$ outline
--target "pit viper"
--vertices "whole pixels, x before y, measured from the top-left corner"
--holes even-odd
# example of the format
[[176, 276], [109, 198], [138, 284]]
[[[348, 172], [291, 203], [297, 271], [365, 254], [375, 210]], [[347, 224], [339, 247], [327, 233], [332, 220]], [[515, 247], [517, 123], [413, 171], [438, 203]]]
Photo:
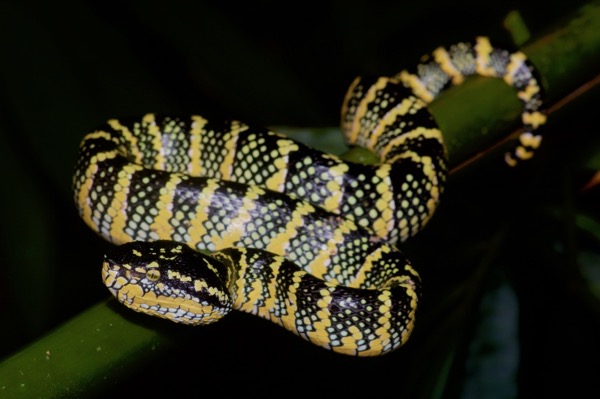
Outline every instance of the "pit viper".
[[101, 275], [110, 292], [128, 307], [141, 312], [192, 325], [212, 323], [233, 309], [248, 312], [276, 323], [312, 343], [338, 353], [361, 356], [377, 356], [391, 352], [404, 344], [412, 333], [421, 292], [420, 276], [395, 245], [418, 233], [431, 218], [439, 204], [447, 173], [447, 153], [440, 130], [426, 106], [447, 86], [459, 84], [470, 74], [501, 78], [515, 89], [523, 107], [521, 117], [524, 129], [514, 150], [505, 155], [510, 166], [531, 157], [542, 138], [535, 130], [547, 120], [542, 107], [542, 90], [534, 69], [524, 53], [495, 48], [485, 36], [438, 49], [422, 60], [413, 72], [405, 70], [392, 77], [356, 78], [347, 91], [341, 111], [341, 127], [348, 146], [361, 146], [378, 155], [380, 161], [373, 166], [347, 162], [334, 155], [324, 153], [268, 129], [251, 126], [236, 120], [210, 121], [199, 115], [181, 117], [147, 114], [137, 119], [112, 119], [82, 139], [73, 179], [74, 199], [83, 222], [117, 247], [105, 257]]

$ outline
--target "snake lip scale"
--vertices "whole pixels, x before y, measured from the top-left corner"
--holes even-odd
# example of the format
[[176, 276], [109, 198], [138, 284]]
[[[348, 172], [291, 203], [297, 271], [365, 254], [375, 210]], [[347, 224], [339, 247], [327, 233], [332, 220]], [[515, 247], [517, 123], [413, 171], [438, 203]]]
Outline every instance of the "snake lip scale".
[[500, 78], [515, 89], [524, 109], [520, 117], [525, 128], [514, 149], [504, 157], [510, 167], [531, 158], [542, 141], [537, 129], [546, 122], [538, 74], [522, 52], [493, 47], [486, 36], [440, 48], [422, 59], [414, 71], [404, 70], [392, 77], [356, 78], [349, 88], [342, 105], [341, 126], [347, 145], [367, 148], [380, 157], [377, 165], [356, 164], [317, 150], [272, 131], [233, 120], [210, 121], [198, 115], [172, 116], [149, 114], [133, 119], [112, 119], [83, 138], [73, 176], [74, 200], [83, 221], [103, 238], [118, 245], [104, 257], [101, 278], [111, 293], [128, 308], [179, 323], [199, 325], [215, 322], [234, 309], [270, 320], [313, 344], [345, 355], [376, 356], [390, 353], [406, 343], [412, 333], [422, 288], [419, 274], [396, 246], [419, 232], [433, 216], [443, 192], [447, 171], [447, 154], [442, 134], [426, 105], [448, 86], [459, 84], [471, 74]]

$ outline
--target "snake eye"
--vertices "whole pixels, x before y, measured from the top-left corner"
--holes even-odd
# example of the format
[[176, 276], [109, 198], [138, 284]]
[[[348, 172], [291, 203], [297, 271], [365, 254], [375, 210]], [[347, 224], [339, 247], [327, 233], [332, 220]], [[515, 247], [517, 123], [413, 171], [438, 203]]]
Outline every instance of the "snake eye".
[[149, 280], [155, 282], [153, 281], [157, 281], [160, 277], [160, 273], [159, 271], [155, 269], [152, 269], [148, 271], [146, 275]]

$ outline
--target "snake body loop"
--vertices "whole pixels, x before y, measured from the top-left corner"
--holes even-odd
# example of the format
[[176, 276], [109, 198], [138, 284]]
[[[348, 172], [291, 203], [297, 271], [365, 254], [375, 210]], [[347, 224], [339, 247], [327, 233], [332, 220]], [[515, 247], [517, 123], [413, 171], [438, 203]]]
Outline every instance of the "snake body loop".
[[380, 157], [378, 165], [362, 165], [341, 160], [266, 129], [252, 127], [238, 121], [211, 122], [200, 116], [172, 117], [149, 114], [137, 120], [113, 120], [83, 138], [73, 180], [75, 202], [85, 223], [107, 240], [120, 245], [106, 257], [102, 271], [104, 282], [119, 301], [136, 310], [187, 324], [204, 324], [216, 321], [232, 309], [245, 311], [275, 322], [312, 343], [345, 355], [374, 356], [391, 352], [406, 342], [412, 331], [421, 290], [419, 275], [395, 245], [419, 232], [431, 218], [440, 200], [446, 178], [446, 155], [442, 134], [426, 107], [448, 84], [458, 84], [469, 74], [500, 77], [516, 89], [524, 107], [522, 119], [526, 129], [515, 151], [505, 157], [510, 166], [531, 156], [541, 139], [532, 132], [546, 120], [541, 108], [541, 89], [531, 66], [522, 53], [511, 53], [493, 48], [485, 37], [434, 51], [433, 58], [424, 60], [413, 74], [405, 70], [395, 77], [357, 78], [350, 87], [342, 108], [342, 129], [348, 144], [366, 147]]

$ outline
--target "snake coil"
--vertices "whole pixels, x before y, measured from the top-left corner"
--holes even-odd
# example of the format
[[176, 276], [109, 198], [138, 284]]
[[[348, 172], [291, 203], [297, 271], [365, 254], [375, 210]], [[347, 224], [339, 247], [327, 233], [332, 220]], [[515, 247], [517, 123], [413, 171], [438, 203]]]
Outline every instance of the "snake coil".
[[441, 132], [426, 106], [448, 85], [461, 83], [466, 76], [476, 74], [501, 78], [516, 89], [523, 106], [522, 119], [525, 129], [515, 150], [505, 156], [510, 165], [530, 157], [542, 138], [533, 132], [545, 122], [541, 99], [541, 88], [524, 54], [493, 48], [487, 38], [479, 37], [472, 43], [459, 43], [446, 49], [440, 47], [418, 65], [415, 73], [404, 71], [394, 77], [357, 78], [349, 88], [342, 107], [342, 128], [347, 144], [365, 147], [380, 156], [378, 165], [355, 164], [321, 152], [266, 129], [253, 127], [238, 121], [209, 121], [200, 116], [173, 117], [148, 114], [137, 120], [109, 120], [107, 124], [85, 136], [81, 144], [73, 180], [75, 203], [84, 222], [105, 239], [120, 246], [106, 256], [101, 273], [105, 284], [117, 299], [134, 310], [188, 324], [204, 324], [216, 321], [232, 309], [246, 311], [277, 323], [312, 343], [345, 355], [374, 356], [391, 352], [406, 342], [412, 332], [422, 284], [416, 271], [395, 245], [419, 232], [437, 209], [445, 182], [447, 158]]

